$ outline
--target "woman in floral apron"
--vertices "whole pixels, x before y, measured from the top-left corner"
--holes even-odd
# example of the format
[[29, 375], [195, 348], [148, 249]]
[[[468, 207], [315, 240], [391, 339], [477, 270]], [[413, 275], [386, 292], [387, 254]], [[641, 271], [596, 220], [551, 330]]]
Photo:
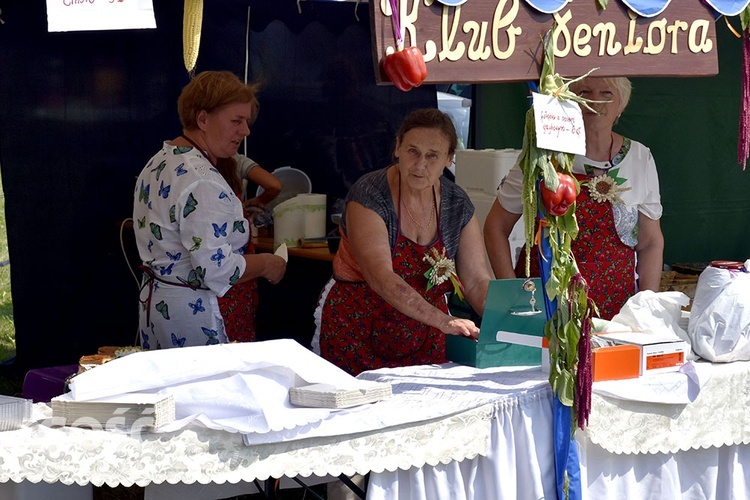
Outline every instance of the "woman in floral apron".
[[461, 335], [476, 339], [479, 331], [473, 321], [449, 316], [446, 297], [451, 293], [461, 294], [477, 312], [483, 312], [490, 275], [486, 265], [480, 227], [474, 214], [474, 208], [465, 192], [442, 175], [443, 169], [450, 164], [457, 145], [457, 137], [451, 118], [436, 109], [421, 109], [407, 116], [397, 136], [394, 165], [365, 175], [357, 181], [348, 194], [340, 228], [342, 239], [334, 261], [334, 277], [323, 291], [318, 312], [319, 328], [312, 345], [322, 356], [354, 375], [366, 370], [386, 367], [445, 362], [445, 334]]
[[[601, 318], [610, 319], [617, 314], [628, 298], [640, 290], [659, 290], [663, 261], [664, 242], [659, 220], [662, 214], [656, 166], [649, 149], [643, 145], [613, 132], [612, 128], [629, 101], [631, 90], [630, 82], [625, 78], [597, 78], [589, 77], [573, 85], [570, 90], [590, 100], [607, 102], [592, 105], [598, 114], [582, 108], [586, 135], [586, 156], [576, 156], [573, 171], [582, 186], [576, 201], [576, 216], [580, 231], [572, 247], [578, 268], [589, 284], [589, 296], [596, 302]], [[515, 165], [498, 188], [498, 196], [485, 222], [484, 233], [490, 260], [497, 278], [523, 276], [525, 257], [522, 253], [514, 270], [512, 263], [509, 235], [522, 212], [521, 194], [523, 177], [519, 166]], [[538, 276], [538, 259], [532, 259], [532, 275]]]

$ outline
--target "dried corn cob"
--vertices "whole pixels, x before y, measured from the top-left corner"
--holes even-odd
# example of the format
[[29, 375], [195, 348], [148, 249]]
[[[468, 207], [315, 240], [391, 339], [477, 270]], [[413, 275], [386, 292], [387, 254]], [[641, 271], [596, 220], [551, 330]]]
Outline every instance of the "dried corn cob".
[[193, 72], [196, 64], [199, 50], [202, 25], [203, 9], [203, 0], [184, 0], [184, 7], [183, 30], [183, 54], [185, 66], [188, 72]]

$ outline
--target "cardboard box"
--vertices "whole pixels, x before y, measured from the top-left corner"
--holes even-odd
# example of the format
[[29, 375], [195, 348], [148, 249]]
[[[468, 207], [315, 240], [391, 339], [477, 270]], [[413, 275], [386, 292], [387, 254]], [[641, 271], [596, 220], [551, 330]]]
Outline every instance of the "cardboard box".
[[[594, 382], [601, 381], [627, 379], [639, 377], [641, 352], [640, 347], [633, 345], [616, 345], [606, 347], [596, 348], [592, 350], [592, 378]], [[542, 342], [542, 370], [545, 374], [550, 372], [549, 347], [548, 341], [545, 337]]]
[[601, 337], [612, 341], [619, 345], [631, 345], [636, 346], [640, 349], [639, 370], [639, 376], [676, 371], [685, 363], [687, 354], [690, 350], [690, 345], [677, 337], [637, 332], [624, 332], [622, 333], [601, 333]]
[[539, 366], [542, 362], [541, 342], [544, 335], [544, 326], [547, 320], [543, 308], [543, 296], [540, 278], [532, 279], [535, 287], [536, 312], [531, 311], [530, 301], [531, 293], [523, 288], [524, 279], [515, 279], [493, 280], [490, 283], [478, 341], [452, 335], [446, 335], [446, 356], [450, 361], [479, 368], [502, 366]]
[[641, 351], [640, 347], [635, 345], [624, 344], [619, 345], [596, 348], [592, 350], [592, 369], [593, 381], [619, 380], [624, 379], [638, 378], [640, 374], [640, 367]]

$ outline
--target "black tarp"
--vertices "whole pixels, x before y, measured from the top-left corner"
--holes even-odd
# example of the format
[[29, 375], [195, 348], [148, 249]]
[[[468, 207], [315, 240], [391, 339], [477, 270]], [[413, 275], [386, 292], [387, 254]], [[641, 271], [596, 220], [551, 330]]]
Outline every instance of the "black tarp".
[[[182, 57], [182, 2], [154, 2], [157, 30], [47, 33], [45, 0], [19, 0], [2, 3], [4, 25], [0, 25], [0, 162], [5, 196], [17, 351], [15, 369], [74, 363], [104, 345], [131, 345], [135, 340], [138, 289], [121, 252], [119, 222], [131, 216], [134, 179], [164, 140], [180, 135], [175, 99], [188, 80]], [[329, 204], [345, 195], [349, 185], [364, 172], [388, 165], [395, 131], [406, 112], [415, 107], [436, 105], [435, 86], [426, 85], [405, 94], [389, 86], [375, 86], [367, 5], [329, 2], [301, 2], [268, 0], [259, 1], [213, 0], [205, 3], [203, 33], [197, 70], [228, 69], [242, 77], [245, 73], [246, 29], [250, 5], [249, 77], [262, 83], [260, 116], [247, 143], [248, 154], [268, 170], [287, 165], [304, 170], [313, 181], [313, 191], [327, 193]], [[299, 324], [312, 325], [312, 305], [296, 309], [294, 294], [283, 305], [267, 296], [264, 303], [266, 318], [274, 317], [268, 337], [308, 335], [299, 333]], [[132, 242], [125, 231], [125, 246], [132, 252]]]

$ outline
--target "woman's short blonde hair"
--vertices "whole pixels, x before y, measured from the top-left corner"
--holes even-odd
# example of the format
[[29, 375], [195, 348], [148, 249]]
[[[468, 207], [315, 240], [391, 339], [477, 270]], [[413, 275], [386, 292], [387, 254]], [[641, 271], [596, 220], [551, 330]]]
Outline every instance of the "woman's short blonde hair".
[[202, 110], [210, 113], [226, 105], [240, 103], [252, 103], [253, 113], [249, 125], [256, 119], [259, 109], [259, 103], [257, 99], [258, 89], [256, 85], [243, 83], [234, 73], [227, 71], [204, 71], [195, 76], [183, 89], [177, 101], [178, 112], [183, 130], [193, 130], [197, 128], [197, 116]]
[[632, 85], [629, 79], [625, 77], [597, 77], [591, 76], [586, 79], [573, 83], [570, 88], [573, 92], [577, 92], [577, 90], [587, 79], [594, 78], [599, 78], [605, 82], [605, 84], [611, 85], [617, 93], [620, 100], [620, 109], [618, 110], [618, 114], [622, 113], [628, 104], [632, 93]]

